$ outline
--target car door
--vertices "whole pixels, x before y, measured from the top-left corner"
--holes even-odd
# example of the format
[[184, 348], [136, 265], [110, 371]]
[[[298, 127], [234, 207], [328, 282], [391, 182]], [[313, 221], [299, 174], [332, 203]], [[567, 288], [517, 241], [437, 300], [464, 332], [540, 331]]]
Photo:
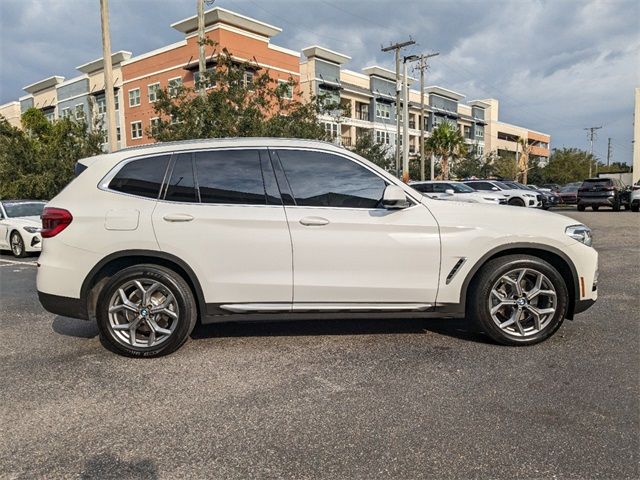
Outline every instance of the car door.
[[438, 285], [440, 258], [439, 230], [435, 220], [425, 205], [412, 201], [406, 209], [390, 210], [381, 207], [381, 201], [387, 181], [368, 167], [345, 155], [320, 151], [297, 149], [278, 149], [272, 151], [278, 183], [282, 191], [293, 244], [294, 286], [294, 310], [423, 309], [435, 302]]
[[173, 159], [169, 180], [153, 214], [153, 222], [160, 248], [182, 259], [194, 270], [200, 280], [209, 313], [247, 312], [259, 309], [256, 304], [271, 302], [278, 304], [278, 309], [290, 310], [292, 298], [292, 264], [291, 241], [284, 210], [266, 149], [219, 149], [175, 154]]

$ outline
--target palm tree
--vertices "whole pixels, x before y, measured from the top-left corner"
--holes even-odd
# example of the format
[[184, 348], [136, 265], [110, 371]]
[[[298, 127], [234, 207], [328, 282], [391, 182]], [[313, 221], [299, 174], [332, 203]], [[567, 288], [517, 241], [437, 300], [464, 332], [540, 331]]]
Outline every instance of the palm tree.
[[[529, 168], [528, 166], [530, 153], [532, 148], [532, 144], [529, 144], [528, 139], [523, 137], [518, 137], [516, 147], [517, 169], [517, 175], [516, 180], [524, 184], [527, 184], [528, 178], [528, 172]], [[522, 153], [518, 156], [519, 152], [518, 151], [520, 147], [522, 149]]]
[[454, 124], [448, 122], [444, 122], [433, 129], [431, 136], [425, 141], [425, 147], [434, 155], [440, 159], [442, 170], [441, 177], [445, 180], [449, 180], [449, 167], [451, 161], [466, 155], [467, 150], [464, 138], [461, 132]]

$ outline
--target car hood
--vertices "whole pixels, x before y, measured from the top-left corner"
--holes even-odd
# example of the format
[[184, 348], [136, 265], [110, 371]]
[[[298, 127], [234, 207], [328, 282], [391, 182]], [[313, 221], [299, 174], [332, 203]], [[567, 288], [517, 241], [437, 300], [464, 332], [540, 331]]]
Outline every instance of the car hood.
[[38, 227], [41, 226], [41, 220], [39, 216], [29, 216], [27, 217], [12, 217], [7, 219], [10, 224], [18, 227], [25, 226], [34, 226]]
[[439, 202], [424, 197], [422, 203], [429, 209], [436, 219], [442, 232], [459, 232], [471, 230], [475, 230], [478, 237], [511, 237], [513, 241], [533, 241], [542, 242], [546, 239], [552, 238], [557, 242], [569, 245], [577, 242], [565, 233], [566, 227], [581, 223], [566, 216], [542, 210], [511, 206], [499, 206], [476, 203], [452, 202]]

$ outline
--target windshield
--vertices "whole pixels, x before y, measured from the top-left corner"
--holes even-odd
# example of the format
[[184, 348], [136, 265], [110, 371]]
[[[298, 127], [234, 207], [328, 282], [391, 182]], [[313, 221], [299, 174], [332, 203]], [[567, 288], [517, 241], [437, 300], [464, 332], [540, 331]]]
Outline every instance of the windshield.
[[499, 181], [494, 181], [492, 182], [500, 188], [506, 190], [510, 190], [514, 188], [510, 186], [509, 185]]
[[560, 192], [567, 193], [571, 192], [575, 192], [578, 190], [579, 186], [580, 185], [566, 185], [560, 189]]
[[40, 216], [42, 212], [46, 202], [3, 202], [4, 209], [8, 217], [13, 218], [17, 217]]
[[475, 190], [469, 186], [465, 184], [461, 183], [452, 183], [450, 184], [455, 193], [470, 193], [475, 192]]

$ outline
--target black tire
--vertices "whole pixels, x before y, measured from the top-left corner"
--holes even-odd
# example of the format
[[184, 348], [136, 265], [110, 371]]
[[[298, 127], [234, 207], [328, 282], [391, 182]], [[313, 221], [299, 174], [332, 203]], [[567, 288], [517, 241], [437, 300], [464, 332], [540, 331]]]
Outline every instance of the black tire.
[[578, 204], [577, 206], [577, 210], [582, 212], [585, 211], [586, 206], [582, 204]]
[[524, 207], [525, 206], [525, 202], [521, 199], [516, 197], [517, 198], [513, 198], [508, 201], [508, 204], [512, 206]]
[[618, 198], [617, 198], [614, 203], [612, 207], [613, 211], [615, 212], [619, 212], [621, 207], [620, 199]]
[[[484, 265], [472, 282], [467, 313], [491, 339], [500, 344], [514, 346], [532, 345], [543, 341], [550, 337], [560, 328], [567, 312], [569, 295], [566, 282], [556, 269], [549, 263], [537, 257], [526, 255], [510, 255], [491, 260]], [[509, 334], [498, 326], [491, 316], [489, 301], [492, 288], [501, 277], [511, 271], [519, 268], [525, 268], [544, 274], [556, 290], [556, 309], [550, 321], [538, 332], [524, 337]]]
[[27, 256], [27, 251], [26, 253], [24, 241], [22, 237], [19, 232], [13, 231], [10, 236], [10, 241], [11, 251], [14, 257], [19, 258], [23, 258]]
[[597, 211], [599, 210], [599, 206], [597, 205], [593, 205], [592, 208], [593, 211]]
[[640, 211], [640, 204], [632, 204], [631, 207], [631, 211], [636, 212]]
[[[193, 293], [185, 280], [177, 273], [167, 268], [157, 265], [143, 264], [126, 268], [116, 274], [107, 281], [99, 294], [96, 309], [96, 316], [102, 344], [110, 350], [121, 355], [132, 357], [158, 357], [172, 353], [182, 346], [188, 339], [196, 323], [198, 315], [197, 307]], [[163, 342], [155, 346], [141, 346], [129, 345], [118, 339], [111, 327], [109, 315], [109, 302], [122, 286], [126, 285], [134, 280], [160, 282], [174, 297], [179, 315], [174, 329]]]

